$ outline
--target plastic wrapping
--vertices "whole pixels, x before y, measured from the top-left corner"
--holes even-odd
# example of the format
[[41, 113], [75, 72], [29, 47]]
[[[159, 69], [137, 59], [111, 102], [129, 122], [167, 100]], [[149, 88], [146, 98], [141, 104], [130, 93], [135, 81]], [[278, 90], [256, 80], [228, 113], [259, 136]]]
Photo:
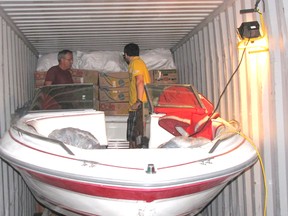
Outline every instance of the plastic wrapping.
[[61, 141], [65, 144], [73, 146], [84, 149], [98, 149], [100, 148], [100, 144], [99, 142], [90, 132], [81, 130], [76, 128], [69, 127], [67, 128], [57, 129], [51, 132], [48, 136], [49, 138], [54, 139]]
[[120, 52], [112, 51], [102, 51], [86, 52], [88, 53], [78, 51], [77, 53], [78, 61], [78, 65], [79, 69], [96, 70], [102, 72], [121, 72], [126, 71], [126, 64], [123, 59], [123, 57]]
[[179, 136], [173, 138], [167, 142], [159, 146], [158, 148], [195, 148], [211, 142], [212, 141], [208, 139], [203, 137], [196, 137], [198, 138], [191, 137], [187, 137]]
[[[76, 69], [95, 70], [101, 72], [126, 72], [128, 67], [127, 63], [123, 60], [123, 52], [115, 51], [95, 51], [87, 52], [77, 51], [73, 53], [73, 63], [72, 68]], [[169, 49], [165, 49], [159, 48], [160, 49], [146, 50], [140, 51], [140, 56], [143, 60], [147, 66], [148, 70], [172, 69], [176, 69], [171, 51]], [[37, 65], [37, 71], [46, 71], [50, 69], [53, 65], [58, 65], [57, 54], [59, 53], [49, 53], [51, 54], [46, 54], [39, 57]]]
[[160, 49], [147, 50], [140, 52], [140, 56], [145, 63], [149, 71], [150, 70], [158, 70], [163, 69], [161, 70], [168, 69], [176, 69], [176, 67], [174, 63], [173, 57], [170, 50], [166, 49], [162, 49], [158, 48]]

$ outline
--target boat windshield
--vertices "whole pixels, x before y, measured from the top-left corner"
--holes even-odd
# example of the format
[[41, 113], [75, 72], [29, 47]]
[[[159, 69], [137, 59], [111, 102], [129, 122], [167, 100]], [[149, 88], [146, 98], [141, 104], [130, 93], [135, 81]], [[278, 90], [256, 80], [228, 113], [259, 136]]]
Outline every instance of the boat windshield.
[[94, 102], [93, 100], [95, 92], [95, 87], [91, 84], [67, 84], [65, 85], [55, 85], [45, 86], [40, 88], [36, 91], [35, 96], [33, 100], [29, 109], [31, 111], [42, 110], [77, 109], [94, 109]]
[[147, 84], [145, 87], [146, 94], [147, 94], [150, 107], [152, 113], [153, 113], [156, 107], [161, 107], [166, 108], [164, 107], [170, 108], [168, 107], [179, 108], [204, 108], [204, 106], [198, 95], [198, 93], [196, 89], [191, 85], [183, 84]]

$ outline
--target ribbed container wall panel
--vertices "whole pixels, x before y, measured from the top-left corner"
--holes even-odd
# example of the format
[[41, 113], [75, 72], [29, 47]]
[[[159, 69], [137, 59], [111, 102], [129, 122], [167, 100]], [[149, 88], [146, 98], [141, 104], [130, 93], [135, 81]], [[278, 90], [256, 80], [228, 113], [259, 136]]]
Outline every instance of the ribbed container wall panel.
[[[288, 216], [287, 206], [288, 202], [288, 178], [287, 174], [288, 158], [288, 99], [288, 30], [288, 4], [286, 0], [270, 1], [265, 1], [265, 12], [262, 0], [258, 6], [263, 15], [265, 24], [261, 26], [263, 38], [248, 46], [244, 49], [246, 43], [238, 44], [239, 40], [236, 33], [237, 28], [243, 23], [256, 20], [260, 23], [260, 13], [240, 14], [240, 10], [253, 8], [256, 1], [234, 0], [228, 7], [222, 8], [215, 14], [207, 19], [200, 28], [192, 32], [172, 49], [179, 74], [180, 83], [191, 83], [202, 93], [216, 105], [221, 98], [218, 109], [222, 117], [226, 119], [235, 119], [239, 121], [243, 132], [253, 140], [258, 149], [266, 171], [264, 176], [259, 161], [255, 165], [229, 184], [201, 213], [202, 215], [241, 216], [257, 216], [264, 215], [265, 203], [264, 201], [267, 197], [267, 216]], [[231, 77], [233, 77], [222, 97], [221, 95]], [[263, 46], [257, 45], [259, 41], [265, 42]], [[265, 188], [264, 177], [268, 182]], [[268, 196], [265, 192], [267, 188]], [[267, 52], [267, 43], [269, 48]]]
[[[37, 62], [37, 57], [25, 44], [7, 23], [1, 16], [0, 19], [0, 66], [1, 70], [0, 77], [0, 136], [1, 138], [10, 125], [11, 118], [11, 114], [13, 114], [16, 109], [22, 107], [25, 103], [31, 99], [34, 89], [34, 73]], [[21, 176], [9, 165], [4, 161], [0, 159], [0, 216], [32, 216], [35, 211], [36, 202], [24, 182]]]

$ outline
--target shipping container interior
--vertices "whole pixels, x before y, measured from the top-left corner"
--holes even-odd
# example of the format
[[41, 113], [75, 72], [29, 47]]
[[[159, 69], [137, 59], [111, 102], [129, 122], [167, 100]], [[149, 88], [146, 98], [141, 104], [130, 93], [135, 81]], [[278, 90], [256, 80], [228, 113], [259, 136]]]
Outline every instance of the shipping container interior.
[[[63, 49], [71, 49], [74, 53], [74, 82], [100, 82], [105, 85], [111, 69], [108, 60], [106, 65], [82, 63], [92, 56], [92, 62], [104, 63], [107, 58], [114, 58], [121, 63], [117, 72], [125, 72], [121, 60], [124, 45], [131, 42], [139, 44], [144, 60], [151, 61], [149, 68], [154, 77], [159, 77], [159, 70], [174, 82], [194, 85], [199, 92], [207, 97], [214, 105], [224, 119], [235, 119], [240, 122], [242, 131], [252, 139], [259, 152], [259, 160], [255, 165], [231, 182], [218, 195], [200, 214], [201, 216], [227, 215], [252, 216], [256, 215], [283, 216], [288, 215], [288, 146], [288, 100], [288, 0], [273, 1], [261, 0], [161, 0], [120, 1], [116, 0], [99, 1], [83, 0], [54, 0], [50, 1], [36, 0], [0, 0], [0, 63], [1, 67], [0, 80], [0, 138], [7, 131], [11, 123], [11, 119], [17, 108], [21, 108], [33, 97], [35, 88], [41, 86], [48, 66], [54, 63], [57, 52]], [[0, 216], [29, 216], [44, 210], [37, 203], [20, 175], [4, 160], [0, 159]], [[98, 91], [100, 96], [98, 106], [113, 116], [115, 110], [110, 110], [110, 100], [121, 92], [123, 100], [127, 99], [126, 89], [119, 85], [116, 93], [100, 87]], [[118, 113], [127, 109], [126, 103], [118, 102]], [[97, 68], [93, 68], [100, 65], [103, 70]], [[157, 61], [165, 59], [165, 63]], [[122, 83], [127, 82], [122, 78]]]

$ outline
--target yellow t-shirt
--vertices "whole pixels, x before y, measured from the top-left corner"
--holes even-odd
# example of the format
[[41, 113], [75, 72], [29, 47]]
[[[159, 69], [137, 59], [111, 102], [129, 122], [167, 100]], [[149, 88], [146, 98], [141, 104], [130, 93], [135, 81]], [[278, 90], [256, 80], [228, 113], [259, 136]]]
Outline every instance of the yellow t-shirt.
[[[143, 76], [144, 81], [144, 85], [147, 84], [149, 84], [151, 82], [150, 75], [145, 63], [144, 62], [139, 56], [135, 56], [137, 57], [133, 57], [132, 61], [129, 64], [128, 69], [130, 85], [129, 96], [129, 103], [131, 107], [137, 100], [137, 93], [136, 80], [136, 76], [141, 75]], [[142, 102], [147, 102], [147, 97], [145, 91], [144, 91]]]

